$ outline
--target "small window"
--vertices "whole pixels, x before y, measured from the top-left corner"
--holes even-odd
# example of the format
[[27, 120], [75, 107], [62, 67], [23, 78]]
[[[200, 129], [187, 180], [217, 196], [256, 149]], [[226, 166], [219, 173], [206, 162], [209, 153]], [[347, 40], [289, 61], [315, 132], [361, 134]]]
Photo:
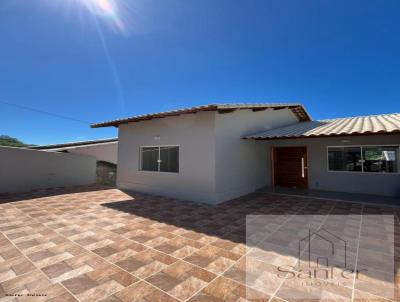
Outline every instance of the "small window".
[[398, 171], [398, 147], [363, 147], [363, 170], [366, 172], [376, 172], [397, 173]]
[[140, 166], [142, 171], [168, 172], [179, 173], [179, 147], [175, 146], [158, 146], [156, 147], [141, 147], [141, 161]]
[[354, 147], [328, 147], [328, 171], [346, 171], [361, 172], [384, 173], [399, 173], [399, 147], [395, 146], [356, 146]]
[[362, 170], [361, 151], [361, 147], [328, 147], [328, 153], [329, 171], [352, 171], [361, 172]]

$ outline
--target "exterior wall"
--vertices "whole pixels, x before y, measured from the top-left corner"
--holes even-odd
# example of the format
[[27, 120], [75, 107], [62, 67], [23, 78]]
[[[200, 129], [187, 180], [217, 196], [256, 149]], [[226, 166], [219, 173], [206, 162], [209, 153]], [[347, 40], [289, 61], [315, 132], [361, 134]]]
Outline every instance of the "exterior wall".
[[[215, 203], [215, 135], [214, 131], [215, 117], [215, 112], [202, 112], [194, 114], [190, 114], [119, 125], [119, 132], [117, 186], [122, 189], [132, 190], [189, 200], [210, 203]], [[140, 152], [140, 146], [159, 146], [161, 145], [176, 145], [180, 146], [179, 155], [179, 173], [152, 172], [139, 170]]]
[[274, 110], [254, 111], [250, 110], [237, 110], [231, 113], [223, 114], [216, 114], [215, 130], [216, 136], [216, 199], [220, 202], [235, 198], [252, 192], [268, 184], [268, 169], [269, 159], [265, 151], [265, 147], [257, 141], [240, 139], [244, 136], [256, 132], [284, 126], [298, 122], [297, 118], [290, 109]]
[[67, 150], [68, 153], [94, 156], [98, 161], [104, 161], [112, 163], [117, 164], [118, 146], [118, 142], [112, 142], [110, 143], [106, 143], [93, 145], [89, 145], [76, 147], [71, 147], [60, 149], [61, 150]]
[[[354, 136], [346, 137], [324, 138], [291, 139], [287, 140], [259, 141], [255, 142], [265, 146], [265, 151], [268, 155], [269, 159], [271, 158], [271, 147], [288, 146], [307, 146], [308, 154], [308, 166], [309, 188], [311, 189], [370, 194], [400, 197], [400, 173], [370, 173], [348, 172], [329, 172], [327, 160], [327, 146], [334, 146], [369, 145], [400, 145], [400, 135], [396, 135]], [[268, 175], [266, 176], [270, 185], [272, 180], [271, 169], [271, 160], [269, 160], [267, 166]]]
[[78, 185], [82, 185], [95, 183], [96, 179], [95, 173], [96, 169], [96, 161], [94, 157], [36, 150], [7, 147], [0, 147], [0, 193], [11, 192], [22, 192], [37, 189]]

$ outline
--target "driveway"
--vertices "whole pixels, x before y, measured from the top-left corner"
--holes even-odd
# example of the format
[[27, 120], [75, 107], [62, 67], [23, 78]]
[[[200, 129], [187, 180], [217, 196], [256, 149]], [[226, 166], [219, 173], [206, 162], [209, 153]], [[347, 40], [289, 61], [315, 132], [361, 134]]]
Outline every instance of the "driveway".
[[[394, 208], [373, 206], [364, 204], [260, 193], [253, 194], [212, 207], [201, 204], [135, 193], [128, 193], [112, 188], [89, 186], [2, 197], [0, 207], [0, 301], [198, 301], [305, 301], [309, 298], [313, 301], [398, 301], [398, 211]], [[368, 266], [369, 272], [342, 280], [333, 276], [333, 282], [321, 286], [318, 282], [300, 285], [298, 281], [288, 278], [292, 273], [286, 272], [284, 276], [277, 276], [278, 266], [293, 264], [297, 258], [297, 233], [306, 225], [319, 231], [330, 225], [348, 242], [345, 253], [353, 267]], [[366, 250], [366, 258], [360, 254]], [[324, 279], [318, 275], [316, 280]]]

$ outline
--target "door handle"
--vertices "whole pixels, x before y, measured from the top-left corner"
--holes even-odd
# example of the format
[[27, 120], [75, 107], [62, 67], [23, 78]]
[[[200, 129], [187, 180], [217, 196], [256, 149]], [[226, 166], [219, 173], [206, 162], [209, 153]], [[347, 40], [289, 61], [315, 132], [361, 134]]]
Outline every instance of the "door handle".
[[305, 176], [305, 170], [304, 161], [304, 157], [302, 157], [301, 160], [301, 173], [303, 179]]

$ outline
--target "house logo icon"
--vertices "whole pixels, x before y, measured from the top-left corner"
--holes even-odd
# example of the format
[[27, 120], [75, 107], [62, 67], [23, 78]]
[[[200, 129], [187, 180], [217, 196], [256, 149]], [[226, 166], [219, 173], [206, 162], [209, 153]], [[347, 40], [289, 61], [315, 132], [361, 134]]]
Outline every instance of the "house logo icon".
[[299, 267], [306, 262], [309, 268], [314, 267], [327, 266], [333, 265], [337, 267], [346, 268], [347, 266], [347, 242], [338, 236], [329, 231], [324, 228], [322, 228], [316, 231], [309, 229], [308, 235], [298, 241], [298, 265]]

